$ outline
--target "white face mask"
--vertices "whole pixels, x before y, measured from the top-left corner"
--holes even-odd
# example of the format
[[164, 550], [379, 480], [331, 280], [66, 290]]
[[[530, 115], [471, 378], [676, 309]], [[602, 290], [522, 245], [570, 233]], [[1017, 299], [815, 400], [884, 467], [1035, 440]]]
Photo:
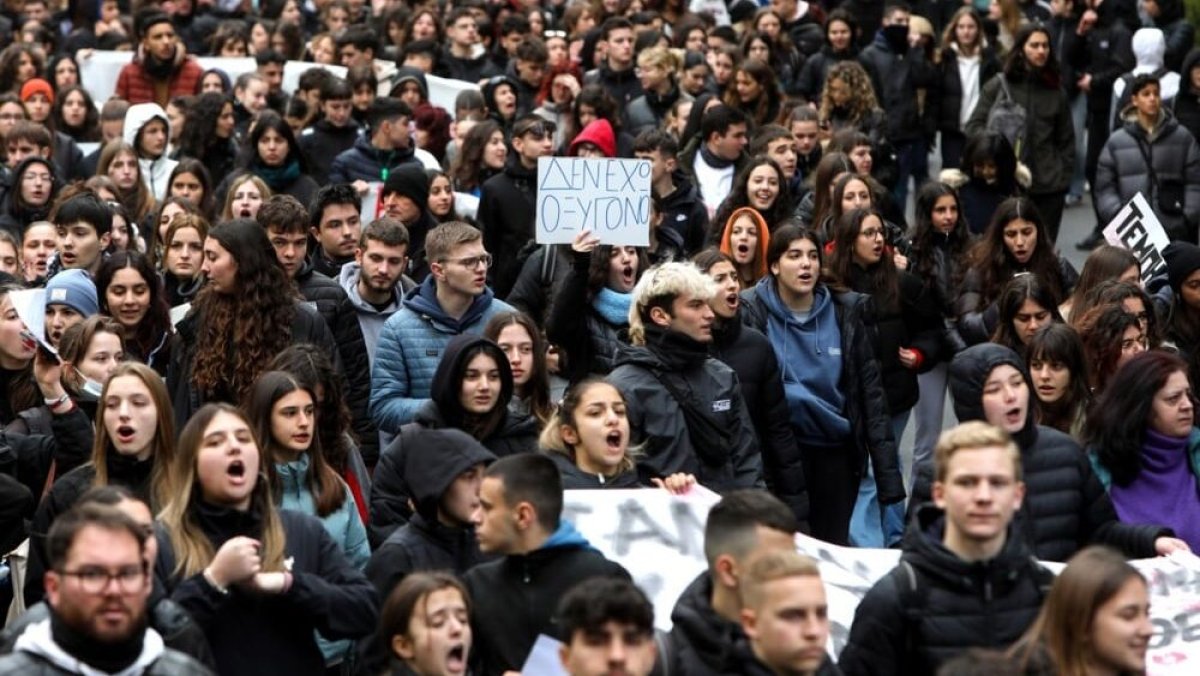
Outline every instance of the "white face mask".
[[90, 400], [99, 400], [103, 390], [103, 384], [91, 378], [86, 378], [79, 389], [83, 398]]

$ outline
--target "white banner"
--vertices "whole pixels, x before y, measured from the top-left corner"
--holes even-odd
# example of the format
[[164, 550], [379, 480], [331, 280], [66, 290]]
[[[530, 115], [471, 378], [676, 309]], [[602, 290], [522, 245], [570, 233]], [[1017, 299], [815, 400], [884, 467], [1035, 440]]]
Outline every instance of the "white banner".
[[627, 246], [648, 246], [651, 208], [650, 165], [649, 160], [589, 158], [541, 157], [538, 161], [538, 176], [536, 206], [536, 242], [546, 244], [569, 244], [581, 230], [592, 231], [603, 244]]
[[[608, 558], [623, 565], [655, 605], [655, 626], [668, 631], [671, 625], [670, 614], [680, 594], [706, 567], [702, 541], [707, 513], [720, 497], [705, 489], [694, 490], [686, 496], [674, 496], [663, 490], [566, 490], [564, 514], [590, 542]], [[1178, 554], [1171, 557], [1131, 561], [1150, 580], [1152, 620], [1156, 629], [1147, 658], [1149, 676], [1200, 674], [1200, 582], [1200, 558], [1190, 554]], [[831, 545], [803, 535], [796, 536], [798, 550], [818, 561], [826, 589], [830, 623], [830, 653], [835, 656], [844, 648], [858, 603], [876, 581], [896, 566], [901, 552], [896, 550], [847, 548]], [[1059, 572], [1063, 565], [1047, 562], [1046, 567]]]
[[1138, 192], [1118, 213], [1105, 228], [1103, 233], [1107, 242], [1118, 247], [1129, 249], [1139, 259], [1142, 282], [1147, 282], [1154, 276], [1165, 273], [1166, 265], [1162, 253], [1169, 243], [1169, 238], [1153, 210], [1141, 192]]

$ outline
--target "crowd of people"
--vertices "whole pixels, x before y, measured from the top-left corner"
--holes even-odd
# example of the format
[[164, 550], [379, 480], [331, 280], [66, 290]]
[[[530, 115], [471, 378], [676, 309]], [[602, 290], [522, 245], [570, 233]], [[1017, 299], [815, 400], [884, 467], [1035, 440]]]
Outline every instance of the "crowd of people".
[[[0, 18], [0, 330], [0, 547], [7, 554], [0, 673], [137, 674], [510, 674], [520, 671], [542, 633], [559, 640], [562, 669], [573, 676], [600, 674], [1099, 674], [1143, 672], [1151, 633], [1147, 582], [1126, 560], [1200, 549], [1200, 441], [1190, 380], [1200, 375], [1200, 55], [1181, 0], [905, 1], [397, 0], [4, 0]], [[661, 633], [650, 596], [563, 517], [564, 490], [620, 488], [690, 493], [699, 485], [720, 495], [704, 526], [705, 571], [684, 590]], [[538, 160], [553, 157], [644, 159], [652, 179], [648, 247], [613, 245], [584, 230], [568, 245], [536, 242]], [[829, 609], [817, 564], [796, 552], [797, 532], [840, 546], [901, 549], [900, 564], [865, 594], [839, 655], [829, 653]], [[1102, 243], [1101, 229], [1140, 192], [1166, 230], [1165, 273], [1146, 279], [1135, 252]], [[1080, 272], [1056, 248], [1063, 210], [1090, 202], [1096, 225]], [[110, 98], [98, 101], [80, 75], [97, 50], [130, 52]], [[247, 73], [201, 67], [198, 56], [253, 58]], [[431, 95], [431, 77], [457, 81], [453, 106]], [[290, 90], [284, 65], [309, 62]], [[1057, 578], [1038, 561], [1067, 562]]]

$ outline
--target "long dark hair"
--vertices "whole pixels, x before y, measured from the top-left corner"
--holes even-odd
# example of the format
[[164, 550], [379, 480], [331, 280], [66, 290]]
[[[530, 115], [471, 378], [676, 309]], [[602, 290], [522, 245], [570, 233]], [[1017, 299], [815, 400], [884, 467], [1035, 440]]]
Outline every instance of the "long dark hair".
[[1059, 401], [1049, 404], [1038, 401], [1039, 423], [1069, 433], [1077, 410], [1082, 406], [1086, 410], [1090, 400], [1089, 376], [1083, 343], [1075, 330], [1065, 323], [1054, 322], [1035, 333], [1026, 347], [1025, 354], [1028, 370], [1032, 375], [1034, 362], [1046, 362], [1063, 365], [1070, 374], [1070, 387]]
[[533, 356], [533, 368], [528, 382], [516, 395], [528, 401], [530, 410], [540, 423], [545, 424], [554, 413], [555, 404], [551, 401], [546, 360], [549, 347], [534, 321], [526, 313], [515, 311], [504, 311], [493, 316], [484, 329], [483, 336], [499, 344], [500, 335], [508, 326], [517, 326], [525, 330], [531, 339]]
[[971, 179], [975, 179], [975, 167], [990, 161], [996, 165], [996, 190], [1000, 195], [1013, 196], [1018, 193], [1018, 185], [1016, 179], [1017, 160], [1013, 146], [1003, 135], [993, 131], [984, 131], [967, 137], [963, 151], [962, 171]]
[[1120, 305], [1095, 306], [1073, 324], [1083, 341], [1092, 379], [1091, 384], [1095, 393], [1099, 394], [1107, 388], [1108, 382], [1115, 374], [1116, 365], [1121, 356], [1124, 333], [1131, 328], [1141, 329], [1137, 317], [1127, 311]]
[[[945, 259], [953, 267], [951, 287], [956, 289], [961, 278], [962, 264], [971, 241], [970, 234], [959, 197], [952, 187], [937, 181], [929, 181], [918, 191], [915, 204], [915, 222], [912, 229], [913, 248], [917, 253], [915, 264], [912, 271], [930, 287], [936, 285], [935, 274], [937, 262], [933, 252], [938, 246], [937, 241], [945, 239], [946, 243]], [[952, 197], [958, 208], [958, 219], [948, 236], [941, 233], [933, 226], [932, 218], [933, 210], [940, 199], [947, 196]]]
[[1110, 384], [1098, 398], [1088, 419], [1086, 430], [1087, 442], [1103, 466], [1111, 472], [1114, 484], [1128, 485], [1141, 470], [1141, 455], [1151, 411], [1157, 392], [1164, 387], [1169, 377], [1176, 372], [1187, 374], [1187, 364], [1179, 356], [1163, 351], [1149, 351], [1135, 356], [1115, 374]]
[[468, 192], [481, 186], [484, 180], [495, 171], [483, 164], [483, 155], [489, 141], [494, 133], [503, 132], [502, 125], [491, 119], [477, 122], [460, 142], [458, 154], [450, 170], [453, 187], [456, 191]]
[[136, 327], [125, 327], [128, 337], [126, 341], [127, 352], [145, 364], [154, 350], [160, 347], [171, 331], [170, 310], [161, 280], [148, 257], [138, 251], [125, 250], [115, 252], [101, 263], [95, 281], [100, 311], [102, 315], [114, 316], [108, 305], [106, 293], [117, 271], [128, 268], [135, 270], [146, 284], [150, 294], [149, 307], [146, 314]]
[[352, 418], [343, 393], [342, 378], [336, 371], [328, 356], [312, 344], [303, 343], [289, 346], [273, 358], [268, 365], [269, 370], [287, 372], [303, 387], [315, 393], [321, 391], [324, 398], [314, 401], [317, 407], [317, 422], [316, 429], [326, 461], [340, 473], [344, 473], [348, 467], [350, 455], [356, 442], [351, 425]]
[[[1038, 83], [1047, 88], [1058, 89], [1061, 85], [1061, 76], [1058, 64], [1058, 58], [1055, 52], [1053, 39], [1047, 27], [1039, 22], [1024, 25], [1016, 33], [1013, 43], [1003, 67], [1003, 76], [1012, 81], [1027, 80]], [[1045, 35], [1049, 44], [1047, 64], [1040, 68], [1034, 68], [1026, 59], [1024, 53], [1025, 45], [1036, 32]]]
[[749, 196], [748, 182], [752, 172], [762, 166], [768, 166], [774, 170], [778, 179], [779, 192], [771, 208], [764, 212], [759, 212], [770, 228], [793, 216], [794, 206], [789, 186], [790, 177], [785, 176], [783, 171], [776, 161], [764, 155], [757, 155], [750, 160], [734, 178], [730, 192], [717, 209], [710, 225], [709, 242], [716, 242], [720, 240], [730, 215], [739, 208], [751, 206]]
[[[981, 302], [983, 308], [998, 297], [1001, 288], [1018, 272], [1033, 272], [1054, 296], [1056, 307], [1065, 297], [1065, 287], [1058, 258], [1041, 215], [1032, 201], [1024, 197], [1012, 197], [1000, 203], [987, 229], [972, 248], [969, 254], [970, 265], [978, 270], [980, 276]], [[1028, 264], [1022, 267], [1012, 256], [1004, 241], [1004, 229], [1009, 223], [1019, 219], [1032, 223], [1037, 231], [1037, 243]]]
[[1010, 280], [1003, 288], [997, 300], [997, 305], [999, 312], [999, 321], [996, 329], [991, 338], [991, 342], [1008, 347], [1019, 354], [1025, 354], [1025, 348], [1013, 324], [1015, 318], [1027, 300], [1032, 300], [1049, 313], [1052, 323], [1063, 323], [1063, 319], [1058, 309], [1058, 302], [1035, 274], [1019, 274]]
[[275, 130], [288, 143], [288, 153], [283, 162], [283, 167], [294, 161], [299, 163], [300, 174], [306, 174], [308, 169], [306, 160], [298, 147], [294, 134], [289, 124], [276, 112], [268, 109], [259, 114], [253, 130], [244, 144], [237, 166], [251, 170], [266, 167], [258, 153], [258, 143], [268, 130]]
[[187, 124], [184, 125], [179, 137], [178, 146], [180, 155], [201, 160], [205, 159], [213, 149], [222, 144], [227, 144], [229, 140], [217, 137], [216, 130], [220, 115], [226, 105], [232, 105], [232, 100], [228, 94], [209, 92], [196, 97], [188, 112]]
[[1146, 291], [1137, 285], [1132, 283], [1112, 279], [1098, 283], [1086, 297], [1081, 299], [1084, 307], [1089, 309], [1096, 306], [1113, 304], [1122, 305], [1126, 299], [1135, 298], [1141, 300], [1146, 317], [1145, 335], [1147, 340], [1149, 349], [1156, 349], [1162, 345], [1162, 330], [1153, 300]]
[[279, 264], [265, 230], [252, 219], [237, 219], [218, 224], [207, 233], [237, 261], [236, 293], [222, 293], [210, 284], [200, 291], [194, 303], [194, 310], [199, 317], [194, 359], [193, 382], [201, 392], [212, 395], [220, 392], [240, 401], [271, 358], [290, 344], [292, 325], [297, 311], [294, 287]]
[[886, 254], [880, 261], [857, 272], [854, 268], [859, 265], [854, 260], [855, 245], [865, 221], [869, 217], [878, 218], [881, 230], [884, 226], [882, 214], [876, 209], [855, 209], [842, 215], [836, 225], [832, 241], [832, 250], [826, 260], [826, 268], [823, 274], [829, 287], [837, 291], [852, 290], [872, 295], [878, 310], [887, 313], [898, 312], [900, 307], [899, 275], [895, 265]]
[[[487, 439], [500, 429], [508, 416], [507, 407], [511, 400], [514, 389], [512, 373], [506, 356], [494, 342], [483, 338], [465, 349], [457, 360], [449, 361], [443, 359], [436, 371], [441, 372], [443, 368], [453, 368], [457, 369], [451, 375], [450, 395], [453, 399], [453, 405], [438, 407], [448, 425], [463, 430], [481, 442]], [[500, 375], [501, 390], [494, 407], [485, 414], [478, 415], [467, 412], [461, 403], [462, 383], [470, 362], [478, 355], [485, 355], [494, 360]], [[440, 381], [439, 373], [435, 373], [434, 381]]]
[[[99, 113], [89, 92], [80, 85], [71, 85], [56, 94], [51, 114], [51, 119], [56, 129], [61, 132], [70, 136], [78, 142], [98, 142], [102, 140], [99, 119]], [[63, 108], [69, 95], [75, 93], [82, 95], [86, 110], [85, 118], [81, 127], [68, 126], [63, 116]]]
[[[262, 374], [252, 386], [243, 406], [264, 453], [270, 453], [273, 460], [267, 463], [269, 479], [277, 501], [282, 495], [276, 463], [273, 459], [275, 450], [279, 445], [272, 433], [273, 406], [283, 397], [295, 391], [306, 391], [314, 403], [314, 412], [318, 408], [317, 399], [313, 389], [302, 384], [290, 374], [282, 371], [270, 371]], [[323, 518], [340, 508], [345, 502], [347, 494], [346, 487], [336, 472], [326, 461], [320, 442], [320, 435], [314, 433], [311, 445], [307, 451], [310, 466], [304, 481], [313, 497], [316, 515]]]
[[182, 174], [191, 174], [197, 178], [202, 187], [204, 194], [200, 204], [193, 205], [198, 208], [205, 219], [211, 220], [215, 212], [215, 198], [211, 176], [206, 166], [200, 160], [190, 157], [186, 157], [179, 160], [176, 166], [171, 172], [168, 182], [168, 194], [170, 194], [170, 188], [176, 177]]

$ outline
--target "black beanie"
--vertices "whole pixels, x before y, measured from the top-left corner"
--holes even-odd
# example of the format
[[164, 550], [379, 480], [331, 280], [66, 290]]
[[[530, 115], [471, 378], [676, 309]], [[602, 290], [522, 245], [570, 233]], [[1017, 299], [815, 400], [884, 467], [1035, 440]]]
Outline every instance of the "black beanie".
[[1200, 268], [1200, 246], [1182, 241], [1173, 241], [1164, 249], [1163, 254], [1167, 267], [1169, 283], [1175, 293], [1179, 293], [1182, 285], [1193, 272]]
[[398, 168], [390, 172], [381, 192], [381, 198], [393, 193], [398, 193], [412, 200], [423, 213], [427, 209], [429, 186], [429, 181], [423, 168], [416, 164], [410, 164]]
[[148, 9], [147, 11], [138, 14], [135, 18], [135, 32], [136, 36], [139, 41], [145, 38], [148, 32], [151, 27], [160, 23], [171, 23], [171, 19], [169, 15], [161, 11], [153, 9]]

